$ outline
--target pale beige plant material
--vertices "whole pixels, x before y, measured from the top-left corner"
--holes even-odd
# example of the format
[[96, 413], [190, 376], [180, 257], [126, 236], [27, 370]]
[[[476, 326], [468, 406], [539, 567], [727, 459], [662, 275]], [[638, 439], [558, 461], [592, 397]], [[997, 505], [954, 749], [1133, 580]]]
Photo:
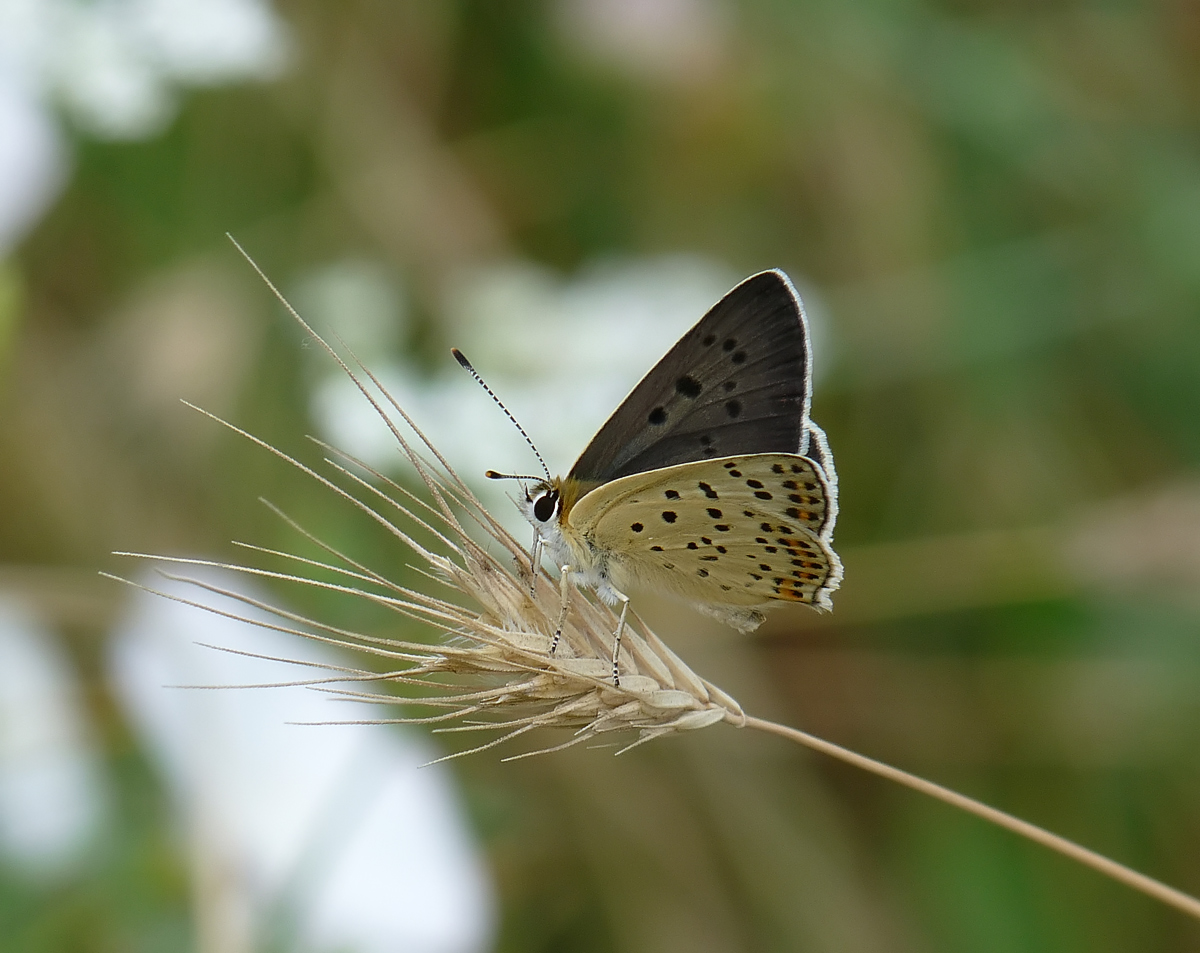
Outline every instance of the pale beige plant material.
[[[634, 732], [625, 749], [671, 732], [693, 730], [727, 720], [740, 724], [745, 718], [736, 702], [692, 671], [644, 625], [626, 626], [620, 651], [620, 684], [612, 684], [611, 657], [618, 616], [573, 588], [557, 653], [549, 653], [560, 610], [559, 589], [544, 572], [529, 576], [529, 556], [448, 471], [451, 486], [438, 479], [427, 463], [406, 446], [406, 451], [437, 503], [429, 506], [373, 470], [367, 471], [392, 491], [392, 497], [333, 460], [331, 465], [406, 520], [437, 536], [447, 553], [431, 552], [377, 508], [341, 487], [334, 487], [424, 559], [432, 576], [463, 596], [462, 604], [404, 588], [325, 545], [289, 520], [302, 535], [324, 549], [336, 562], [320, 562], [249, 547], [348, 578], [346, 583], [334, 583], [240, 565], [176, 558], [165, 562], [218, 567], [350, 594], [437, 628], [443, 639], [437, 645], [376, 637], [333, 627], [200, 580], [170, 575], [281, 618], [272, 628], [373, 655], [400, 666], [385, 673], [346, 669], [316, 682], [383, 681], [416, 691], [399, 694], [325, 688], [334, 694], [391, 705], [435, 707], [445, 711], [425, 717], [384, 719], [396, 723], [436, 723], [471, 720], [453, 730], [501, 730], [503, 735], [460, 754], [489, 748], [541, 726], [572, 730], [572, 736], [554, 750], [620, 731]], [[470, 513], [499, 550], [500, 556], [469, 536], [451, 501]]]
[[[433, 627], [443, 635], [439, 645], [383, 638], [338, 629], [196, 579], [171, 576], [272, 613], [282, 620], [276, 629], [371, 654], [404, 666], [385, 675], [348, 669], [327, 681], [386, 680], [408, 693], [353, 691], [329, 687], [330, 693], [387, 704], [426, 706], [443, 710], [431, 716], [385, 719], [405, 723], [461, 722], [449, 731], [499, 730], [502, 735], [459, 755], [490, 748], [539, 727], [568, 728], [572, 737], [546, 750], [556, 750], [619, 732], [631, 733], [620, 751], [675, 731], [696, 730], [726, 719], [741, 724], [745, 717], [735, 700], [697, 675], [633, 614], [621, 638], [619, 684], [613, 684], [611, 659], [618, 618], [611, 609], [571, 587], [567, 591], [568, 609], [555, 653], [548, 651], [560, 617], [563, 597], [558, 583], [530, 562], [530, 555], [488, 511], [407, 414], [365, 367], [357, 374], [293, 311], [297, 321], [335, 358], [391, 430], [400, 450], [426, 487], [430, 503], [370, 467], [323, 443], [328, 463], [351, 489], [337, 484], [261, 440], [199, 408], [194, 407], [321, 482], [370, 517], [424, 561], [428, 573], [462, 597], [460, 601], [441, 599], [396, 584], [384, 575], [329, 547], [283, 514], [278, 514], [332, 559], [326, 563], [275, 552], [269, 553], [345, 579], [341, 584], [244, 565], [154, 557], [155, 561], [210, 566], [351, 594]], [[414, 433], [432, 459], [417, 451], [384, 404]], [[434, 552], [416, 539], [414, 533], [434, 538], [443, 552]], [[367, 386], [364, 376], [374, 384], [380, 398]]]
[[[725, 722], [777, 734], [943, 801], [1054, 850], [1200, 920], [1200, 901], [1025, 821], [936, 784], [792, 728], [746, 715], [731, 697], [695, 673], [633, 614], [621, 640], [619, 685], [613, 683], [611, 658], [618, 619], [614, 611], [570, 587], [561, 640], [553, 654], [549, 651], [560, 616], [561, 595], [558, 583], [532, 562], [528, 551], [490, 514], [423, 433], [364, 366], [357, 374], [296, 313], [263, 275], [264, 279], [303, 328], [331, 354], [390, 428], [400, 450], [424, 485], [428, 500], [325, 443], [326, 460], [345, 485], [340, 485], [243, 430], [201, 411], [306, 473], [376, 521], [424, 562], [423, 573], [451, 589], [454, 599], [441, 599], [401, 585], [320, 541], [282, 513], [278, 514], [330, 558], [326, 562], [246, 545], [247, 549], [291, 560], [341, 582], [226, 563], [126, 554], [156, 561], [218, 567], [352, 595], [432, 627], [440, 637], [436, 644], [386, 638], [345, 630], [198, 579], [184, 579], [201, 588], [275, 615], [278, 623], [266, 623], [164, 592], [167, 598], [311, 639], [375, 655], [393, 667], [384, 672], [326, 666], [329, 676], [302, 682], [341, 697], [434, 710], [434, 714], [380, 719], [377, 723], [431, 724], [439, 731], [498, 732], [498, 736], [447, 757], [484, 751], [538, 728], [568, 729], [567, 740], [509, 757], [543, 754], [597, 739], [622, 738], [621, 752], [651, 739]], [[388, 684], [395, 692], [340, 687], [349, 682]], [[424, 451], [414, 448], [384, 404], [415, 434]], [[438, 553], [418, 541], [417, 535], [436, 541]]]
[[[405, 588], [327, 545], [279, 512], [301, 535], [327, 552], [333, 561], [321, 562], [249, 546], [245, 547], [345, 577], [344, 583], [205, 560], [144, 557], [187, 565], [211, 566], [350, 594], [434, 627], [443, 637], [438, 645], [382, 638], [337, 628], [197, 579], [170, 576], [276, 615], [282, 623], [271, 628], [374, 655], [403, 667], [382, 674], [346, 668], [333, 677], [307, 683], [384, 680], [411, 690], [402, 694], [325, 688], [337, 695], [387, 704], [444, 709], [439, 715], [384, 720], [403, 723], [465, 722], [452, 730], [501, 730], [501, 736], [460, 754], [484, 750], [539, 727], [569, 728], [573, 736], [550, 751], [621, 731], [635, 733], [623, 749], [672, 732], [702, 728], [726, 719], [740, 724], [745, 718], [735, 700], [697, 675], [643, 624], [627, 625], [622, 637], [619, 686], [613, 683], [610, 661], [618, 618], [611, 609], [570, 588], [561, 640], [554, 654], [548, 652], [561, 610], [560, 588], [542, 570], [532, 574], [529, 554], [488, 512], [440, 456], [440, 470], [416, 452], [396, 429], [396, 439], [435, 501], [430, 505], [378, 472], [326, 446], [349, 467], [331, 457], [326, 461], [359, 492], [351, 492], [236, 427], [231, 428], [313, 476], [370, 516], [425, 561], [429, 575], [463, 597], [459, 603]], [[436, 538], [445, 552], [433, 552], [413, 537], [415, 527]], [[476, 541], [463, 523], [468, 519], [494, 546]], [[166, 593], [167, 597], [210, 608]]]

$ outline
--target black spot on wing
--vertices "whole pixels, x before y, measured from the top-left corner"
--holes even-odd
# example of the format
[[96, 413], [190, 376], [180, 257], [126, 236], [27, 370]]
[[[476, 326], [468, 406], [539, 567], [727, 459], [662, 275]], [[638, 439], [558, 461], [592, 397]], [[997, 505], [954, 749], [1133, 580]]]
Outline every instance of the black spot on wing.
[[702, 388], [700, 383], [693, 377], [689, 375], [683, 375], [676, 380], [675, 387], [677, 393], [690, 399], [695, 399], [701, 394]]

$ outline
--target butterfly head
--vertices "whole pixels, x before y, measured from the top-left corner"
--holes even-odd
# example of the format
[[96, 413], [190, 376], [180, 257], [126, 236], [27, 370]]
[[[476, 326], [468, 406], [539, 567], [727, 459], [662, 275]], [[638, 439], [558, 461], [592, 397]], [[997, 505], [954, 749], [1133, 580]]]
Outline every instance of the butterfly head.
[[560, 479], [549, 482], [540, 482], [526, 489], [524, 499], [519, 505], [527, 520], [541, 532], [557, 521], [562, 509], [562, 492]]
[[516, 474], [507, 474], [489, 470], [485, 475], [490, 479], [513, 479], [521, 481], [523, 495], [516, 500], [520, 512], [535, 529], [540, 537], [550, 546], [551, 552], [565, 552], [563, 538], [563, 528], [566, 522], [566, 515], [581, 494], [582, 486], [580, 482], [569, 477], [565, 479], [547, 475], [546, 479]]
[[552, 557], [559, 566], [571, 563], [570, 549], [564, 536], [563, 500], [563, 481], [557, 478], [526, 485], [524, 495], [517, 500], [519, 509], [532, 526]]
[[569, 523], [569, 516], [574, 505], [589, 487], [570, 477], [535, 482], [527, 485], [524, 494], [517, 501], [519, 509], [541, 538], [551, 556], [560, 566], [569, 564], [581, 566], [580, 539]]

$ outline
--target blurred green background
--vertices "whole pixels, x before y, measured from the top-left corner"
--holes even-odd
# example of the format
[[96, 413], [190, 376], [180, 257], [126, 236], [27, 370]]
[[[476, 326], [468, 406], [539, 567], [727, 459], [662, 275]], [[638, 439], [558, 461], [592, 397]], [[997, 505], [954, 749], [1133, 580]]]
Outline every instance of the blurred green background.
[[[1195, 895], [1200, 886], [1200, 13], [1194, 4], [636, 0], [277, 2], [291, 52], [277, 78], [184, 90], [176, 116], [140, 138], [97, 135], [51, 99], [71, 161], [61, 190], [0, 264], [0, 588], [18, 595], [63, 638], [113, 792], [107, 827], [72, 873], [49, 881], [0, 867], [0, 947], [15, 951], [194, 950], [197, 897], [165, 785], [106, 681], [103, 644], [128, 595], [95, 570], [129, 571], [112, 549], [233, 556], [232, 538], [288, 549], [296, 539], [256, 502], [263, 494], [335, 541], [399, 572], [408, 559], [313, 485], [177, 404], [185, 396], [308, 460], [310, 370], [301, 337], [224, 236], [231, 231], [285, 291], [331, 261], [375, 262], [401, 290], [408, 321], [397, 348], [431, 373], [444, 366], [451, 339], [444, 302], [458, 274], [499, 261], [531, 261], [567, 281], [596, 263], [695, 253], [740, 275], [779, 265], [810, 287], [827, 342], [813, 416], [827, 429], [842, 481], [838, 542], [847, 576], [831, 617], [782, 610], [748, 642], [651, 606], [646, 614], [685, 659], [752, 709], [934, 779], [1063, 834]], [[498, 896], [497, 951], [1200, 951], [1200, 925], [1044, 851], [901, 789], [773, 740], [720, 726], [622, 755], [586, 750], [505, 765], [490, 751], [454, 767]], [[535, 434], [569, 404], [523, 422]], [[314, 600], [308, 609], [353, 615], [353, 607]]]

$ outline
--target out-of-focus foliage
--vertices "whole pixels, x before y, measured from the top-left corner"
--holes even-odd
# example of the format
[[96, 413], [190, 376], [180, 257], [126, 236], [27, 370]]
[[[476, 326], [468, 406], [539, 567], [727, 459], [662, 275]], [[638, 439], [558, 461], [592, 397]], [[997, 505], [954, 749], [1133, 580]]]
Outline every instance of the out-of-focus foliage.
[[[829, 339], [813, 413], [828, 432], [840, 469], [846, 582], [831, 618], [781, 611], [748, 643], [648, 601], [644, 613], [691, 664], [747, 706], [956, 787], [1098, 849], [1194, 894], [1200, 889], [1200, 28], [1192, 5], [600, 0], [290, 1], [277, 8], [293, 29], [294, 65], [278, 82], [190, 93], [177, 120], [157, 139], [107, 144], [79, 135], [68, 189], [0, 271], [0, 582], [65, 631], [111, 776], [114, 819], [79, 872], [50, 886], [0, 872], [0, 946], [13, 951], [187, 950], [192, 937], [186, 865], [160, 786], [109, 696], [99, 647], [124, 595], [92, 580], [114, 549], [231, 555], [231, 537], [294, 550], [296, 538], [255, 501], [265, 495], [334, 543], [403, 574], [396, 544], [275, 461], [178, 406], [183, 396], [312, 461], [303, 341], [224, 238], [231, 231], [286, 290], [326, 263], [356, 257], [385, 264], [408, 295], [405, 351], [432, 369], [450, 344], [443, 303], [458, 274], [496, 260], [530, 259], [568, 275], [598, 260], [697, 252], [743, 273], [780, 265], [805, 282]], [[721, 727], [621, 756], [586, 750], [504, 766], [486, 754], [460, 763], [459, 774], [501, 896], [501, 951], [1188, 951], [1200, 944], [1198, 925], [1033, 847], [868, 777]], [[333, 601], [320, 610], [348, 619], [367, 610]]]

